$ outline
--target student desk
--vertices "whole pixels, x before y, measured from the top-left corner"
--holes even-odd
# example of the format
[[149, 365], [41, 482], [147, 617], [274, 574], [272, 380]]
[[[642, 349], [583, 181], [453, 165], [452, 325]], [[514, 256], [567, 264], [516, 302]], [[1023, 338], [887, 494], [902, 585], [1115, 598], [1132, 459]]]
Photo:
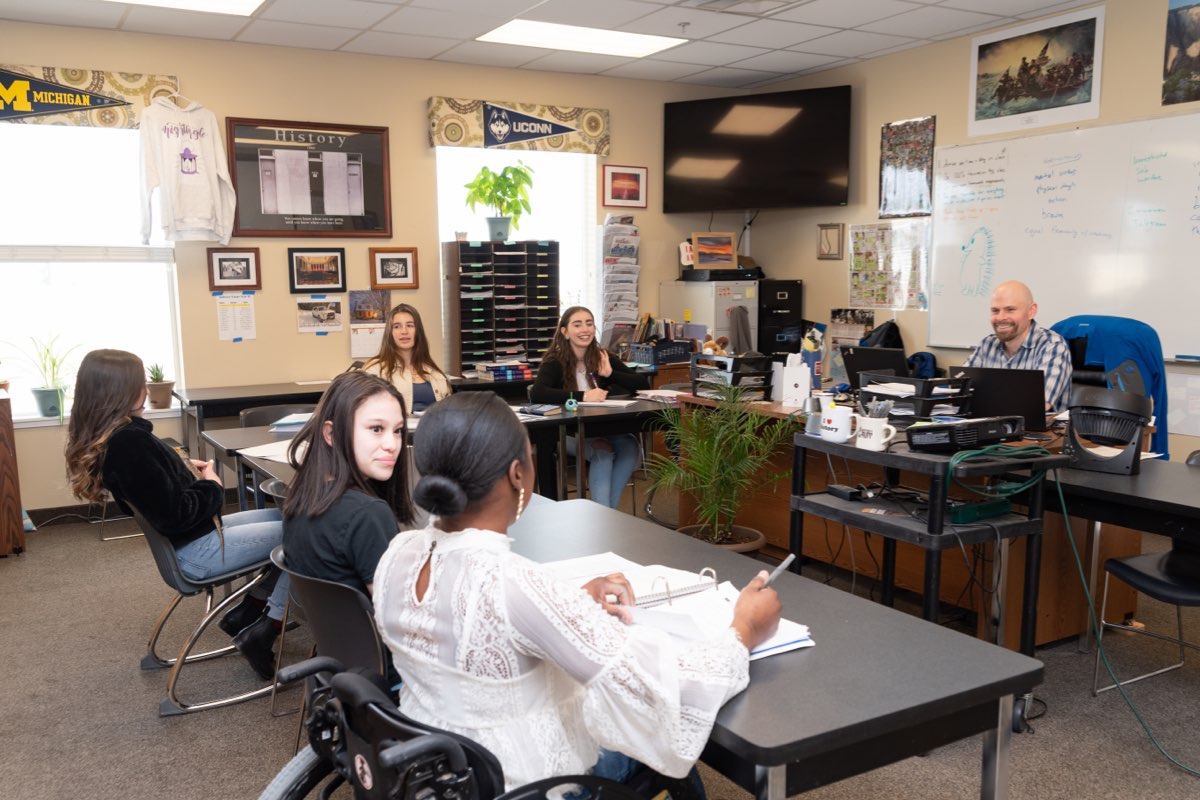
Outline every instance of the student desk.
[[180, 400], [180, 417], [184, 449], [191, 453], [191, 428], [188, 417], [193, 418], [197, 444], [197, 453], [194, 458], [204, 459], [204, 451], [201, 436], [205, 429], [206, 417], [236, 416], [241, 410], [257, 406], [281, 404], [316, 404], [331, 381], [301, 383], [294, 382], [233, 387], [215, 387], [191, 389], [176, 386], [172, 394]]
[[[253, 426], [244, 428], [232, 428], [203, 431], [200, 438], [213, 448], [215, 457], [221, 464], [228, 463], [232, 466], [237, 479], [237, 492], [240, 510], [247, 509], [246, 484], [246, 477], [252, 473], [244, 463], [244, 457], [237, 452], [242, 449], [290, 439], [295, 436], [297, 430], [272, 432], [269, 426]], [[260, 507], [261, 499], [255, 490], [256, 507]]]
[[[816, 646], [751, 662], [749, 688], [730, 700], [719, 713], [702, 760], [762, 800], [776, 800], [889, 764], [983, 732], [981, 798], [1007, 797], [1012, 697], [1031, 691], [1042, 679], [1042, 663], [793, 574], [783, 573], [775, 582], [785, 617], [810, 626]], [[585, 500], [532, 503], [510, 530], [514, 551], [540, 562], [610, 551], [640, 563], [668, 565], [693, 571], [712, 566], [721, 578], [742, 587], [765, 565]]]

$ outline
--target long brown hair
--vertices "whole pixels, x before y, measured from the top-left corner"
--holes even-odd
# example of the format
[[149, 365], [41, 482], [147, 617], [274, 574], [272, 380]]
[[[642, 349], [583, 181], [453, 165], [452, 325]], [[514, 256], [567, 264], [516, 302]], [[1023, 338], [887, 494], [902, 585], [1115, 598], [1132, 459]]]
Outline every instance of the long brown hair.
[[[434, 372], [445, 375], [430, 355], [428, 343], [421, 317], [416, 308], [408, 304], [402, 303], [394, 307], [388, 314], [388, 323], [379, 354], [366, 364], [367, 369], [379, 365], [381, 377], [392, 382], [394, 374], [398, 369], [401, 373], [410, 366], [414, 373], [427, 377]], [[391, 327], [398, 313], [406, 313], [412, 317], [415, 327], [415, 339], [410, 363], [406, 364], [395, 342]]]
[[[288, 451], [289, 461], [297, 470], [281, 509], [286, 520], [302, 516], [310, 518], [322, 515], [348, 490], [352, 488], [382, 499], [389, 505], [399, 524], [412, 522], [412, 507], [408, 483], [408, 434], [405, 428], [391, 478], [384, 482], [365, 477], [358, 469], [353, 446], [354, 416], [358, 408], [368, 399], [378, 394], [387, 394], [396, 399], [406, 421], [407, 410], [402, 396], [393, 384], [375, 375], [361, 371], [338, 374], [324, 393], [317, 408], [295, 437]], [[326, 421], [332, 423], [331, 444], [326, 442], [323, 432]]]
[[103, 501], [102, 468], [108, 440], [114, 432], [130, 422], [133, 409], [146, 382], [143, 364], [138, 356], [122, 350], [102, 349], [89, 352], [83, 359], [76, 377], [75, 398], [71, 413], [65, 454], [67, 477], [72, 491], [76, 497], [92, 502]]
[[[559, 362], [562, 366], [564, 386], [559, 388], [575, 389], [573, 383], [577, 367], [577, 359], [568, 337], [563, 334], [563, 330], [567, 327], [571, 317], [578, 313], [583, 312], [594, 318], [592, 312], [584, 306], [571, 306], [563, 312], [551, 343], [544, 356], [544, 360]], [[599, 369], [601, 349], [597, 338], [593, 338], [584, 353], [585, 372], [594, 373]]]

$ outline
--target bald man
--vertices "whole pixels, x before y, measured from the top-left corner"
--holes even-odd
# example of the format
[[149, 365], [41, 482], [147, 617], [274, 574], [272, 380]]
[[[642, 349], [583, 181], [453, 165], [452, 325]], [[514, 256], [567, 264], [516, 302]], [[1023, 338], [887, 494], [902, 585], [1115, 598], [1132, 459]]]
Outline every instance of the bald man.
[[1018, 281], [1007, 281], [996, 287], [991, 300], [990, 317], [994, 333], [985, 337], [972, 354], [966, 365], [970, 367], [993, 367], [1027, 369], [1039, 369], [1043, 370], [1046, 405], [1047, 410], [1057, 413], [1067, 408], [1072, 372], [1070, 352], [1066, 341], [1054, 331], [1038, 326], [1034, 318], [1037, 312], [1037, 305], [1028, 286]]

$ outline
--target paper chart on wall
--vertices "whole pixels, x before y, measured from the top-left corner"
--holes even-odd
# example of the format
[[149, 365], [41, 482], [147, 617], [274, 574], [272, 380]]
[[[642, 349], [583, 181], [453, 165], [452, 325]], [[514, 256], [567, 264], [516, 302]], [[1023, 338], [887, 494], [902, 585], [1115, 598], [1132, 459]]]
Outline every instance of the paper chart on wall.
[[222, 292], [215, 294], [219, 340], [236, 342], [256, 339], [255, 297], [253, 293], [233, 292]]

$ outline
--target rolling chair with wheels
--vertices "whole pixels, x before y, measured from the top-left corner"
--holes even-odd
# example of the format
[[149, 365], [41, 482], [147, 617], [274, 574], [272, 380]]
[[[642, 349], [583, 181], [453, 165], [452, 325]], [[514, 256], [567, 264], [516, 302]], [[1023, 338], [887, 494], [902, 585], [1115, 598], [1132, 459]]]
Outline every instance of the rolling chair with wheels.
[[[159, 617], [151, 633], [147, 654], [141, 659], [142, 670], [170, 668], [166, 690], [167, 696], [160, 703], [159, 716], [170, 716], [226, 706], [269, 694], [272, 689], [270, 685], [215, 700], [187, 703], [178, 698], [177, 685], [184, 665], [227, 655], [237, 651], [233, 644], [193, 655], [192, 651], [210, 624], [239, 603], [248, 592], [265, 579], [270, 570], [270, 560], [265, 560], [244, 566], [199, 582], [185, 577], [179, 566], [174, 546], [169, 539], [154, 528], [137, 509], [131, 507], [134, 518], [144, 534], [162, 578], [176, 593]], [[175, 658], [165, 658], [157, 653], [157, 643], [168, 620], [183, 598], [200, 594], [205, 594], [205, 614], [195, 629], [184, 642]], [[248, 579], [246, 583], [230, 593], [214, 607], [214, 589], [242, 578]]]
[[[1105, 630], [1116, 629], [1173, 643], [1178, 646], [1178, 662], [1132, 678], [1117, 681], [1122, 686], [1183, 667], [1187, 649], [1200, 650], [1200, 644], [1183, 640], [1182, 607], [1200, 607], [1200, 545], [1180, 538], [1173, 538], [1171, 550], [1163, 553], [1153, 553], [1106, 560], [1104, 565], [1105, 583], [1099, 622], [1098, 640], [1102, 643]], [[1173, 636], [1104, 620], [1109, 581], [1112, 577], [1123, 581], [1138, 592], [1161, 602], [1176, 606], [1177, 635]], [[1100, 688], [1101, 650], [1098, 646], [1096, 656], [1092, 692], [1093, 696], [1116, 687], [1117, 682]], [[1200, 472], [1200, 449], [1190, 454], [1186, 463]]]

